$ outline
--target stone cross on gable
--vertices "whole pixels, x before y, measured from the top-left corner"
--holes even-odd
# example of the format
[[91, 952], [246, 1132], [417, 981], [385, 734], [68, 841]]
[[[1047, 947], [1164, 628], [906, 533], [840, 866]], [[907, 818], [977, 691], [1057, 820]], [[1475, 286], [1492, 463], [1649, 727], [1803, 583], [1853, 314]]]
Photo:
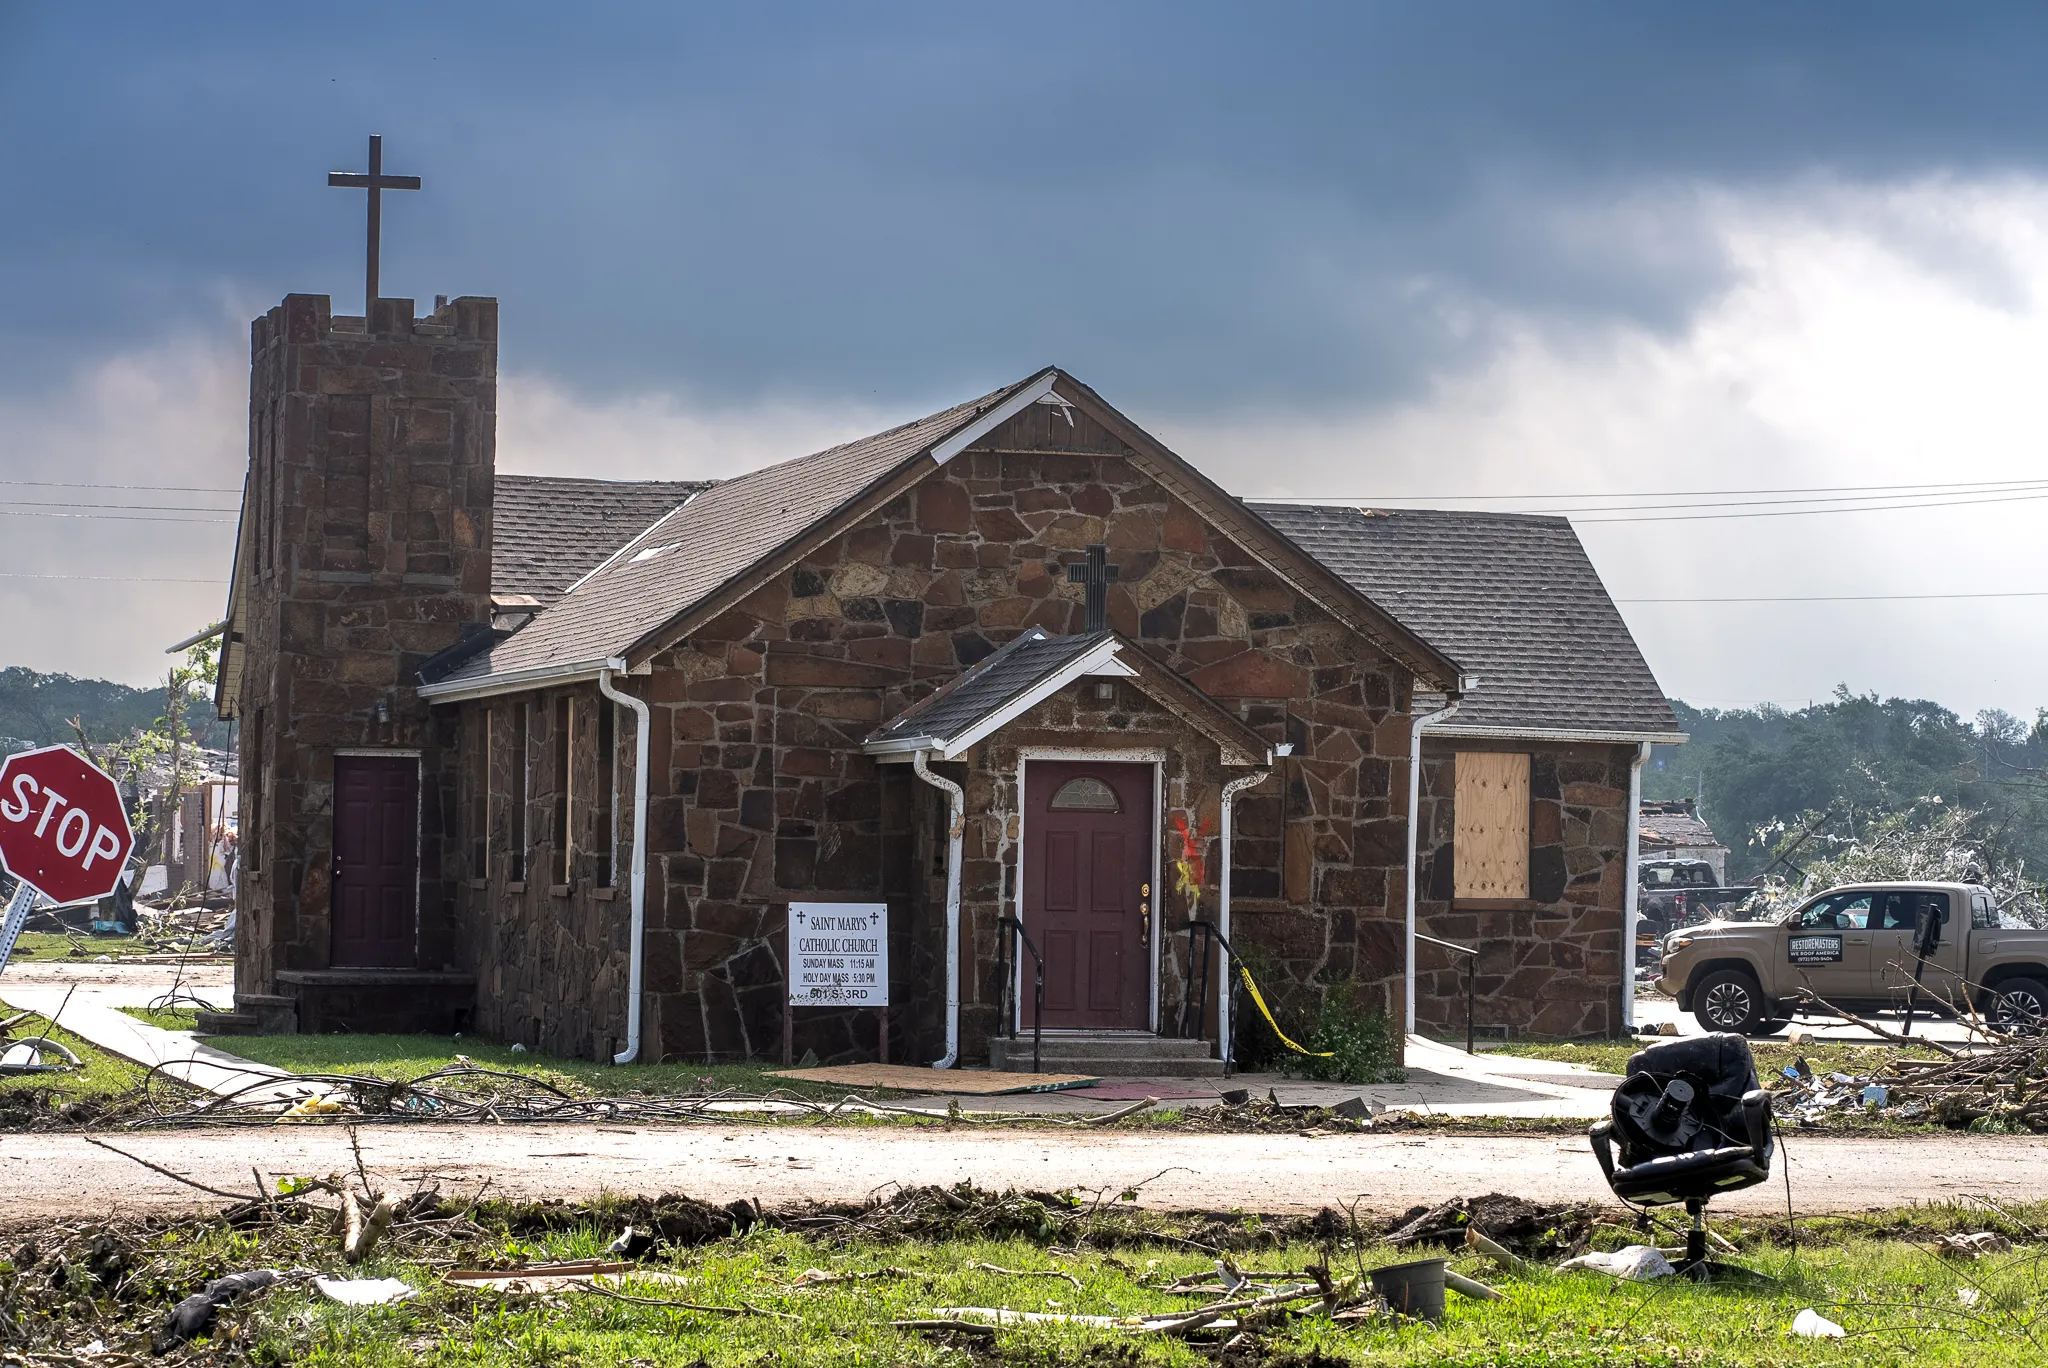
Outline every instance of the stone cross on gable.
[[329, 172], [329, 187], [360, 188], [368, 190], [366, 278], [364, 315], [367, 325], [379, 294], [379, 278], [381, 227], [381, 191], [386, 190], [419, 190], [422, 183], [418, 176], [384, 175], [382, 168], [382, 137], [374, 134], [369, 136], [368, 173]]
[[1085, 562], [1067, 566], [1067, 582], [1085, 585], [1085, 631], [1092, 633], [1106, 630], [1106, 586], [1119, 580], [1119, 566], [1106, 563], [1106, 546], [1098, 544], [1085, 548]]

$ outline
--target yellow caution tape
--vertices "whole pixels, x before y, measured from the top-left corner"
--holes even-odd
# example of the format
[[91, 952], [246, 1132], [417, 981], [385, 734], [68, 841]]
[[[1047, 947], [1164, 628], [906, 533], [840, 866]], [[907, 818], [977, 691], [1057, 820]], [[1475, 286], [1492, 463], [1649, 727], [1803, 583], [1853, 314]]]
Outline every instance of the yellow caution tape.
[[1320, 1058], [1332, 1058], [1335, 1052], [1317, 1052], [1308, 1050], [1288, 1037], [1279, 1027], [1249, 971], [1243, 964], [1239, 963], [1236, 967], [1253, 1001], [1278, 1038], [1287, 1048], [1301, 1055]]

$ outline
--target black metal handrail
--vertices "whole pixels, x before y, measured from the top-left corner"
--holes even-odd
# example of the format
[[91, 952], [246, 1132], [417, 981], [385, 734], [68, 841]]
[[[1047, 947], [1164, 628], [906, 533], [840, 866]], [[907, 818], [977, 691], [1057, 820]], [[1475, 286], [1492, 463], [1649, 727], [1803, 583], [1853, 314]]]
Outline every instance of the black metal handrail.
[[1414, 934], [1416, 940], [1428, 942], [1467, 956], [1467, 1043], [1466, 1048], [1468, 1055], [1475, 1055], [1474, 1024], [1474, 975], [1478, 950], [1419, 933]]
[[1001, 977], [1001, 1009], [1010, 1040], [1018, 1037], [1014, 999], [1015, 969], [1022, 962], [1013, 954], [1012, 940], [1021, 944], [1033, 957], [1035, 966], [1033, 1044], [1033, 1073], [1043, 1072], [1040, 1066], [1044, 978], [1044, 959], [1018, 918], [1006, 916], [998, 918], [999, 931], [1009, 931], [999, 939], [999, 973]]
[[[1221, 946], [1227, 964], [1237, 958], [1234, 949], [1214, 924], [1205, 920], [1192, 919], [1178, 932], [1189, 936], [1188, 990], [1183, 1000], [1179, 1033], [1181, 1038], [1205, 1038], [1209, 972], [1213, 959], [1213, 946]], [[1231, 994], [1229, 1020], [1236, 1022], [1237, 980], [1225, 967], [1219, 992]], [[1232, 1041], [1219, 1038], [1218, 1046], [1226, 1077], [1231, 1074], [1233, 1063]], [[1200, 946], [1199, 969], [1197, 965], [1197, 942]]]

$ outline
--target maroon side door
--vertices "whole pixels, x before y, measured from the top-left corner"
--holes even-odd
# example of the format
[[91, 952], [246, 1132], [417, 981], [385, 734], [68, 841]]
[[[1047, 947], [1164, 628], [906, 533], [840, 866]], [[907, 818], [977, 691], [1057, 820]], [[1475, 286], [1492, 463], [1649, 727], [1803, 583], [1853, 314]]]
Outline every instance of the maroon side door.
[[[1150, 940], [1145, 916], [1157, 905], [1150, 886], [1153, 866], [1153, 768], [1150, 764], [1070, 761], [1029, 761], [1025, 770], [1025, 844], [1021, 916], [1028, 933], [1045, 957], [1045, 1027], [1060, 1029], [1147, 1029], [1150, 1024]], [[1027, 966], [1021, 1025], [1030, 1027], [1031, 996]]]
[[331, 901], [331, 965], [338, 967], [416, 967], [418, 860], [418, 761], [410, 757], [336, 756], [335, 760], [334, 859]]

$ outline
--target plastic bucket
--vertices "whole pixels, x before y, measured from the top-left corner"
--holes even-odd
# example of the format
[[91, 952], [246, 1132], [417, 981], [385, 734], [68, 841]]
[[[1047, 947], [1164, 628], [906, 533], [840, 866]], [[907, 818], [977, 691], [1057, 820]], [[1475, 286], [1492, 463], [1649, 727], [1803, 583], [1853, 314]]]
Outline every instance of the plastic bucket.
[[1368, 1273], [1374, 1290], [1385, 1299], [1390, 1309], [1414, 1317], [1440, 1322], [1444, 1314], [1446, 1290], [1445, 1275], [1447, 1259], [1431, 1258], [1374, 1269]]

